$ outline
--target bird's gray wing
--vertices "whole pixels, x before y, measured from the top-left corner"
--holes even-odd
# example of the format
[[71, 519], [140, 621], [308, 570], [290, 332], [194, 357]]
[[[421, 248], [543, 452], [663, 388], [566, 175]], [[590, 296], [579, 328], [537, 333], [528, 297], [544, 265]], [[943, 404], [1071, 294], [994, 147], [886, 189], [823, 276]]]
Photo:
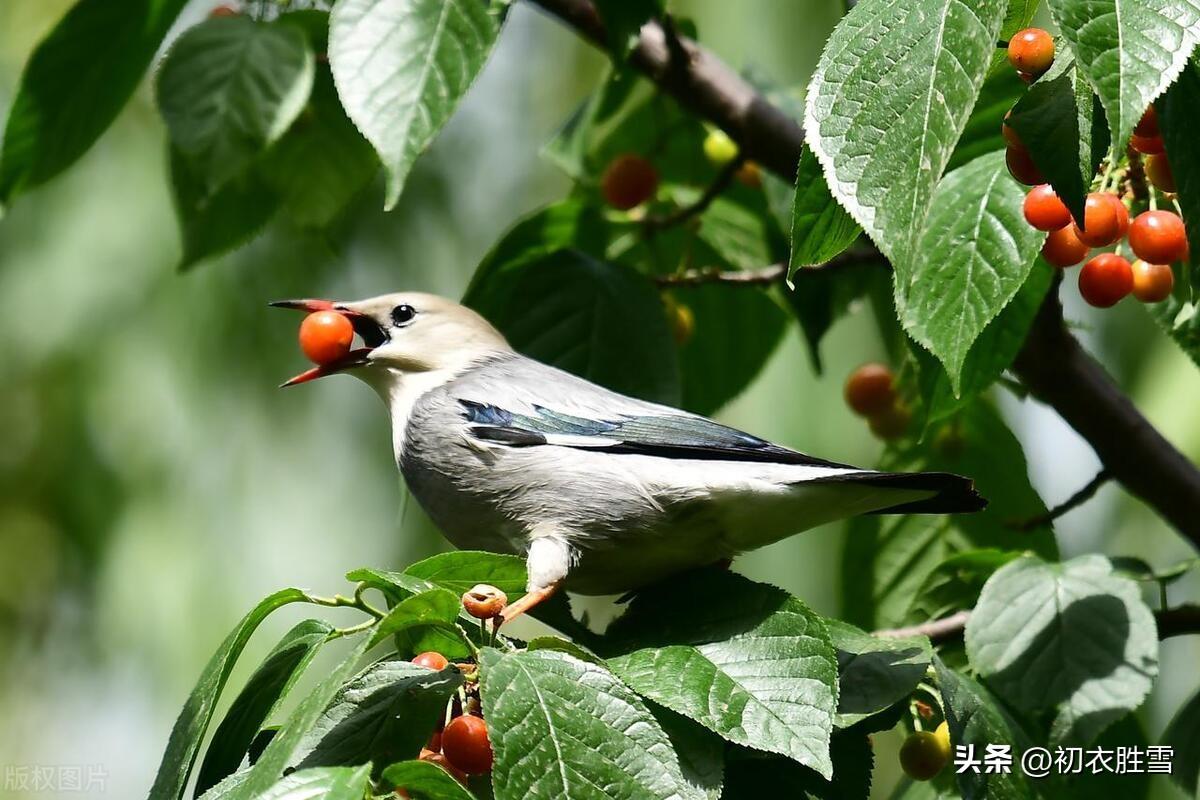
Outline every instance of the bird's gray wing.
[[652, 405], [646, 414], [630, 412], [584, 417], [533, 404], [530, 411], [514, 411], [498, 405], [460, 398], [458, 402], [467, 423], [469, 434], [479, 440], [516, 447], [550, 445], [601, 450], [614, 453], [632, 453], [671, 458], [747, 461], [843, 468], [848, 466], [816, 458], [775, 444], [700, 416], [681, 413], [660, 413]]

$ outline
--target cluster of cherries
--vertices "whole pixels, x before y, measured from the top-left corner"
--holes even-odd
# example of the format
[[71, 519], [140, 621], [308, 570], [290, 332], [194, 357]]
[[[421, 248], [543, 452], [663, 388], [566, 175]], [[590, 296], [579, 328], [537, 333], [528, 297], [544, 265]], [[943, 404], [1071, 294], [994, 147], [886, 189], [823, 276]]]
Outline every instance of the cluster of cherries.
[[[483, 717], [479, 697], [477, 671], [473, 664], [455, 665], [464, 672], [465, 685], [462, 699], [457, 695], [448, 703], [447, 713], [439, 723], [426, 747], [421, 750], [418, 759], [439, 766], [465, 787], [469, 776], [486, 774], [491, 771], [494, 759], [486, 722]], [[507, 604], [506, 594], [494, 586], [479, 584], [462, 595], [463, 608], [476, 619], [497, 621]], [[412, 659], [412, 663], [439, 671], [451, 666], [449, 660], [441, 653], [430, 651], [421, 653]], [[395, 790], [397, 797], [406, 798], [410, 796], [402, 786]]]
[[[1084, 262], [1092, 248], [1107, 248], [1125, 240], [1136, 258], [1133, 262], [1116, 252], [1101, 253], [1085, 261], [1078, 280], [1081, 297], [1092, 306], [1109, 308], [1131, 293], [1143, 303], [1157, 303], [1167, 298], [1175, 287], [1171, 264], [1189, 257], [1185, 224], [1177, 214], [1155, 208], [1142, 212], [1131, 221], [1128, 208], [1117, 194], [1103, 191], [1093, 192], [1085, 198], [1083, 225], [1076, 220], [1039, 171], [1015, 130], [1005, 122], [1001, 128], [1007, 144], [1006, 159], [1010, 172], [1021, 183], [1032, 186], [1023, 203], [1024, 217], [1032, 227], [1048, 233], [1041, 255], [1055, 267], [1066, 268]], [[1144, 160], [1145, 175], [1156, 188], [1169, 194], [1177, 190], [1160, 132], [1155, 108], [1151, 105], [1136, 126], [1130, 144], [1134, 161]], [[1029, 83], [1050, 68], [1054, 57], [1054, 42], [1045, 30], [1033, 28], [1019, 32], [1009, 43], [1008, 60]]]
[[901, 400], [895, 388], [895, 376], [888, 366], [878, 363], [866, 363], [852, 372], [845, 383], [844, 397], [847, 404], [856, 414], [867, 419], [872, 434], [885, 441], [894, 440], [904, 435], [911, 421], [911, 413]]

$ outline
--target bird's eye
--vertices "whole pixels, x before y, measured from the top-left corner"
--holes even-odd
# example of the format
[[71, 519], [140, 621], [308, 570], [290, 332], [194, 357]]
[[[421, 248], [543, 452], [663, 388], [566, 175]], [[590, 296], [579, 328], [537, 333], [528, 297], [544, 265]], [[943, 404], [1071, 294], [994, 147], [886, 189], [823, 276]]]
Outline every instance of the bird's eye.
[[414, 318], [416, 314], [416, 310], [411, 306], [406, 304], [396, 306], [392, 311], [391, 316], [394, 327], [401, 327], [410, 323]]

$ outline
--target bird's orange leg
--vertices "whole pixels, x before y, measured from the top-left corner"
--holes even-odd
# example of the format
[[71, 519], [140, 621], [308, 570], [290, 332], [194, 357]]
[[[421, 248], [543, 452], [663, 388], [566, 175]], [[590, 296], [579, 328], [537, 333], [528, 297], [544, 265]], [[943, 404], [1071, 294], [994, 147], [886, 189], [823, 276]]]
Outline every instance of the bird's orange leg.
[[519, 600], [505, 607], [501, 614], [501, 624], [505, 624], [527, 612], [539, 604], [553, 596], [559, 589], [562, 581], [556, 581], [545, 587], [528, 592]]

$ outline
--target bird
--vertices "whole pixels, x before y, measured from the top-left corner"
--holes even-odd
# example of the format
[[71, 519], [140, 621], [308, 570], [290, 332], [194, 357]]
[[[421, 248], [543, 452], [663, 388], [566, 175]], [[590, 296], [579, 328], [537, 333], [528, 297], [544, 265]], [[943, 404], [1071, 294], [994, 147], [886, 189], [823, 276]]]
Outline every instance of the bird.
[[412, 495], [455, 547], [523, 556], [527, 566], [527, 593], [504, 610], [505, 623], [562, 590], [587, 595], [625, 594], [684, 571], [718, 563], [825, 523], [862, 514], [970, 513], [987, 506], [968, 478], [941, 472], [895, 473], [863, 469], [806, 455], [693, 413], [626, 396], [516, 352], [498, 330], [476, 311], [432, 293], [402, 292], [349, 302], [309, 299], [275, 301], [270, 305], [313, 312], [333, 310], [347, 317], [363, 344], [335, 361], [312, 368], [282, 384], [287, 387], [337, 373], [350, 373], [374, 389], [390, 412], [394, 458]]

